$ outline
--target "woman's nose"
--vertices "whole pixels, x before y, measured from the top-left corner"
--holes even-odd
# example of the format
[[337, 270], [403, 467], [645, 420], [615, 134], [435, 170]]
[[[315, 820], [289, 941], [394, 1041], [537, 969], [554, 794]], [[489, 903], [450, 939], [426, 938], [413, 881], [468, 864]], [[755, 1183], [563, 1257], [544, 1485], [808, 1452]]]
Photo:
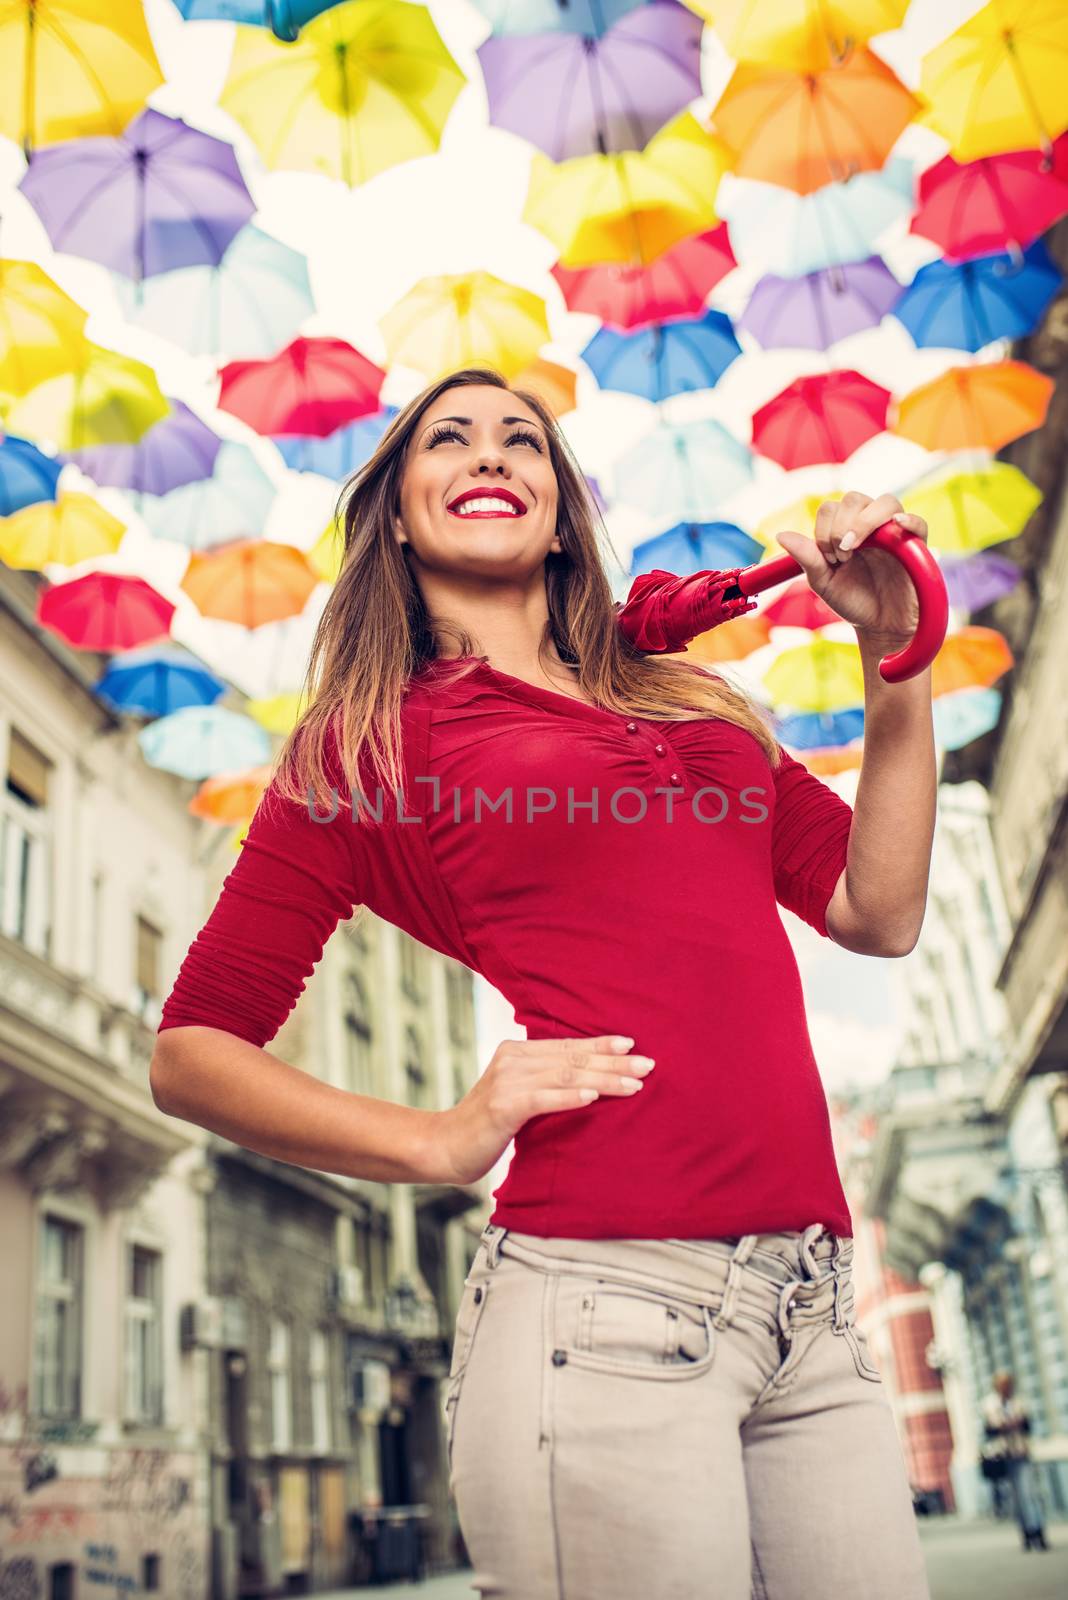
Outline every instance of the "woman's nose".
[[478, 456], [472, 464], [472, 470], [476, 475], [487, 474], [496, 474], [507, 477], [510, 473], [508, 462], [504, 456], [492, 450], [488, 450]]

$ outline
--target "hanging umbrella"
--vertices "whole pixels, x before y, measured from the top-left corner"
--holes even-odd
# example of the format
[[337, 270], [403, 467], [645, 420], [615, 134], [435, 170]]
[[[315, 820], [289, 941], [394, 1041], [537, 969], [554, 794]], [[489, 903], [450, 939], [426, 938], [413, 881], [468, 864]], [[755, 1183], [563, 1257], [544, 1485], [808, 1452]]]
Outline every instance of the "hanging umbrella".
[[466, 79], [444, 44], [426, 6], [399, 0], [345, 0], [308, 23], [295, 43], [283, 43], [264, 30], [239, 27], [220, 104], [243, 126], [270, 167], [323, 173], [354, 186], [401, 162], [436, 152], [447, 117]]
[[776, 185], [726, 174], [717, 197], [717, 206], [730, 227], [736, 255], [746, 267], [793, 277], [844, 263], [866, 260], [876, 254], [876, 242], [887, 229], [912, 211], [914, 183], [912, 162], [892, 156], [880, 171], [861, 172], [844, 181], [828, 183], [804, 196]]
[[828, 776], [860, 768], [863, 758], [861, 745], [855, 745], [835, 749], [812, 751], [798, 751], [797, 759], [815, 776]]
[[204, 422], [181, 401], [170, 400], [170, 412], [153, 425], [133, 444], [105, 444], [64, 453], [62, 460], [73, 463], [98, 485], [116, 487], [139, 494], [164, 495], [179, 486], [211, 476], [222, 441]]
[[705, 420], [673, 424], [662, 423], [630, 449], [615, 468], [616, 499], [666, 521], [701, 522], [715, 518], [722, 502], [744, 486], [752, 477], [753, 461], [750, 451], [717, 421]]
[[720, 662], [740, 661], [767, 645], [771, 630], [760, 612], [741, 613], [730, 619], [729, 625], [720, 625], [704, 632], [689, 642], [684, 653], [687, 659], [712, 664]]
[[558, 364], [539, 357], [515, 377], [513, 381], [516, 390], [527, 390], [536, 394], [549, 408], [555, 417], [559, 417], [573, 410], [577, 403], [576, 389], [577, 373]]
[[891, 392], [851, 369], [800, 377], [754, 413], [752, 421], [753, 448], [789, 470], [815, 464], [844, 462], [857, 448], [884, 430]]
[[900, 27], [910, 0], [775, 0], [770, 5], [767, 0], [687, 0], [693, 9], [710, 20], [730, 55], [735, 59], [817, 69], [828, 55], [841, 59], [873, 35]]
[[972, 613], [979, 611], [1012, 590], [1021, 579], [1021, 569], [1015, 562], [993, 550], [986, 550], [959, 557], [944, 555], [940, 564], [950, 604]]
[[714, 387], [725, 370], [742, 353], [729, 318], [721, 311], [709, 310], [702, 317], [657, 324], [627, 334], [603, 326], [581, 352], [582, 358], [592, 370], [602, 388], [629, 392], [659, 403], [674, 394]]
[[304, 553], [294, 546], [261, 539], [236, 540], [206, 552], [194, 552], [179, 586], [191, 597], [202, 615], [238, 623], [248, 629], [299, 614], [320, 580]]
[[48, 442], [65, 451], [79, 450], [95, 444], [135, 442], [170, 410], [151, 366], [87, 341], [78, 365], [35, 386], [8, 408], [5, 426], [32, 439]]
[[954, 157], [968, 160], [1040, 144], [1048, 150], [1052, 140], [1068, 126], [1068, 100], [1063, 91], [1068, 66], [1068, 13], [1060, 0], [993, 0], [922, 58], [919, 90], [928, 107], [922, 119], [948, 140]]
[[765, 553], [770, 552], [777, 556], [781, 555], [781, 548], [776, 548], [777, 534], [785, 530], [795, 530], [810, 538], [814, 537], [815, 521], [820, 506], [828, 500], [837, 500], [841, 498], [841, 490], [829, 490], [823, 493], [812, 493], [804, 496], [762, 519], [754, 528], [754, 536], [765, 548]]
[[1041, 150], [1018, 150], [961, 164], [949, 155], [921, 174], [918, 196], [919, 206], [910, 224], [910, 232], [935, 240], [949, 257], [966, 257], [1008, 250], [1021, 252], [1068, 211], [1068, 136], [1062, 136], [1054, 143], [1051, 162]]
[[246, 705], [247, 713], [269, 732], [285, 736], [294, 728], [302, 713], [302, 694], [295, 692], [285, 692], [269, 696], [256, 698], [248, 701]]
[[90, 0], [5, 0], [0, 9], [0, 133], [29, 151], [42, 143], [98, 134], [117, 136], [164, 80], [145, 19], [142, 0], [108, 0], [106, 7]]
[[216, 266], [232, 240], [256, 210], [231, 145], [151, 109], [144, 110], [118, 138], [94, 137], [51, 145], [35, 153], [19, 186], [41, 219], [55, 249], [94, 260], [137, 281], [174, 268], [203, 263]]
[[7, 517], [29, 505], [54, 500], [62, 464], [42, 454], [30, 441], [9, 435], [0, 440], [0, 516]]
[[979, 471], [953, 471], [905, 492], [901, 498], [904, 509], [922, 516], [928, 524], [930, 548], [942, 552], [970, 552], [1017, 537], [1043, 498], [1040, 489], [1017, 468], [1005, 462], [991, 462]]
[[897, 401], [891, 430], [931, 451], [977, 449], [998, 450], [1008, 443], [1043, 424], [1054, 387], [1053, 380], [1023, 362], [1008, 360], [949, 368], [936, 379], [913, 390]]
[[933, 731], [935, 743], [943, 749], [952, 750], [960, 749], [993, 729], [999, 722], [1003, 697], [1000, 691], [992, 688], [965, 688], [941, 695], [932, 702]]
[[124, 538], [125, 525], [90, 496], [79, 492], [66, 492], [56, 500], [29, 506], [0, 522], [0, 558], [8, 567], [39, 571], [51, 563], [70, 566], [94, 556], [113, 553]]
[[569, 32], [598, 39], [621, 18], [643, 4], [646, 0], [471, 0], [476, 8], [491, 23], [495, 36], [507, 36], [558, 31]]
[[184, 707], [156, 720], [139, 731], [137, 738], [144, 759], [150, 766], [188, 779], [197, 780], [227, 772], [234, 773], [269, 762], [271, 755], [270, 737], [251, 718], [219, 706], [192, 705]]
[[551, 269], [570, 311], [591, 313], [610, 326], [626, 331], [673, 318], [699, 316], [712, 289], [736, 264], [726, 226], [722, 225], [681, 241], [650, 263], [611, 263], [579, 269], [567, 269], [558, 263]]
[[178, 10], [188, 20], [219, 20], [268, 27], [278, 39], [290, 42], [295, 41], [305, 24], [340, 0], [175, 0]]
[[171, 645], [153, 645], [116, 655], [94, 686], [95, 692], [116, 710], [153, 717], [164, 716], [184, 706], [213, 704], [226, 691], [227, 685], [187, 651]]
[[828, 713], [802, 712], [776, 719], [776, 733], [781, 743], [798, 750], [806, 750], [842, 746], [862, 738], [864, 730], [864, 707], [859, 706]]
[[997, 253], [954, 264], [939, 260], [920, 268], [892, 312], [905, 325], [917, 346], [945, 346], [974, 352], [997, 339], [1021, 337], [1033, 330], [1060, 287], [1061, 274], [1041, 241], [1034, 242], [1017, 262], [1009, 254]]
[[491, 36], [477, 50], [485, 81], [491, 123], [529, 140], [556, 162], [586, 155], [639, 149], [667, 122], [700, 95], [701, 20], [675, 0], [652, 0], [617, 21], [598, 38], [557, 30], [537, 36]]
[[654, 568], [661, 568], [683, 576], [706, 570], [722, 570], [735, 566], [745, 566], [758, 561], [762, 554], [761, 546], [734, 523], [720, 521], [700, 523], [680, 523], [667, 531], [636, 544], [631, 552], [630, 573], [635, 576]]
[[932, 664], [932, 693], [935, 698], [949, 692], [967, 688], [990, 686], [1014, 665], [1014, 657], [1004, 636], [995, 629], [969, 625], [947, 636]]
[[192, 355], [225, 355], [233, 360], [273, 356], [315, 310], [305, 256], [250, 224], [236, 236], [217, 267], [195, 266], [164, 273], [138, 285], [119, 275], [113, 281], [126, 319], [166, 338]]
[[[812, 590], [806, 578], [802, 576], [789, 582], [779, 597], [763, 608], [762, 614], [767, 622], [773, 626], [806, 628], [813, 631], [842, 620], [839, 614], [821, 597]], [[836, 743], [834, 739], [815, 739], [812, 745]]]
[[903, 287], [878, 257], [866, 261], [844, 264], [796, 277], [766, 276], [758, 282], [737, 327], [751, 334], [763, 348], [799, 348], [826, 349], [838, 341], [876, 325], [899, 301]]
[[511, 379], [526, 367], [550, 338], [545, 303], [539, 296], [484, 271], [423, 278], [379, 319], [391, 363], [411, 368], [429, 380], [466, 366], [489, 365]]
[[857, 172], [881, 169], [900, 134], [918, 111], [920, 104], [882, 59], [860, 47], [839, 62], [833, 62], [826, 51], [818, 68], [806, 70], [742, 62], [737, 66], [713, 111], [715, 129], [737, 153], [735, 169], [739, 175], [778, 184], [804, 194]]
[[262, 531], [275, 495], [275, 487], [247, 446], [227, 440], [219, 446], [212, 475], [183, 485], [163, 495], [146, 495], [138, 506], [140, 516], [155, 537], [171, 540], [198, 551], [232, 538]]
[[38, 593], [35, 620], [76, 648], [110, 652], [127, 649], [168, 634], [176, 607], [142, 578], [97, 569], [78, 578], [50, 586]]
[[306, 553], [307, 559], [318, 579], [331, 585], [335, 584], [342, 568], [344, 552], [344, 537], [342, 525], [333, 516], [316, 541]]
[[820, 636], [800, 646], [784, 650], [764, 674], [762, 681], [773, 697], [775, 704], [795, 711], [832, 712], [855, 707], [864, 701], [863, 667], [858, 646], [853, 643], [833, 641]]
[[581, 157], [556, 165], [539, 152], [534, 156], [522, 219], [546, 235], [556, 247], [562, 267], [579, 268], [612, 262], [648, 264], [689, 235], [712, 228], [719, 220], [714, 204], [717, 187], [732, 158], [724, 142], [687, 110], [656, 134], [643, 151]]
[[40, 383], [77, 365], [84, 357], [89, 347], [83, 331], [88, 313], [55, 284], [37, 263], [9, 258], [0, 262], [0, 400], [21, 396]]
[[384, 371], [342, 339], [298, 337], [271, 359], [263, 361], [233, 361], [222, 367], [219, 408], [240, 418], [261, 435], [308, 434], [324, 437], [345, 423], [377, 410]]
[[323, 437], [275, 435], [274, 440], [288, 468], [293, 470], [313, 473], [339, 481], [352, 475], [369, 459], [393, 417], [398, 413], [396, 407], [384, 407], [373, 414], [346, 425]]
[[233, 824], [246, 824], [251, 820], [270, 781], [272, 770], [270, 762], [239, 772], [227, 772], [205, 779], [187, 806], [190, 814], [212, 821]]

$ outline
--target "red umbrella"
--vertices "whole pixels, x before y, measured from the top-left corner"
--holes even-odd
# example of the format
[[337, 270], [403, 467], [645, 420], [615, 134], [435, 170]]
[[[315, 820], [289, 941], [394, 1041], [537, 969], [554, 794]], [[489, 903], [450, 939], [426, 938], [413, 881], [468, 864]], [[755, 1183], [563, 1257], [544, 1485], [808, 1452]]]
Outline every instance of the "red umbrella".
[[326, 337], [298, 337], [269, 360], [234, 361], [222, 368], [219, 407], [242, 419], [262, 435], [311, 435], [324, 438], [342, 425], [379, 410], [379, 392], [386, 373], [344, 340]]
[[1050, 161], [1040, 149], [1025, 149], [960, 163], [948, 155], [922, 174], [919, 185], [919, 207], [910, 224], [910, 232], [935, 240], [949, 257], [961, 258], [1013, 249], [1022, 251], [1068, 210], [1068, 133], [1055, 140]]
[[146, 581], [138, 577], [97, 570], [73, 580], [53, 585], [38, 594], [36, 620], [77, 648], [111, 652], [124, 650], [167, 636], [176, 607]]
[[890, 392], [851, 369], [799, 378], [752, 415], [752, 447], [789, 470], [819, 463], [844, 462], [860, 445], [885, 429]]
[[736, 264], [725, 222], [714, 229], [685, 239], [649, 263], [611, 263], [573, 270], [557, 264], [552, 270], [570, 310], [592, 313], [610, 326], [627, 331], [666, 319], [700, 315], [711, 290]]
[[760, 617], [773, 626], [788, 626], [805, 628], [814, 630], [842, 620], [823, 598], [812, 590], [806, 577], [802, 576], [792, 581], [786, 588], [780, 598], [761, 610]]

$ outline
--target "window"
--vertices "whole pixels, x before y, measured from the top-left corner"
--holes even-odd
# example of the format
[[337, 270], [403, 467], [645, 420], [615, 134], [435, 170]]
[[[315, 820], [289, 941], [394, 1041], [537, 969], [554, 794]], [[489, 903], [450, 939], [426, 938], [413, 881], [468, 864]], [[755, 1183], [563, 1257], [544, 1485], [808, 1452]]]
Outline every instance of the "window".
[[309, 1358], [309, 1372], [311, 1392], [312, 1434], [312, 1447], [315, 1452], [325, 1455], [330, 1449], [329, 1404], [329, 1346], [327, 1332], [322, 1329], [312, 1329], [310, 1335]]
[[407, 1027], [405, 1035], [404, 1070], [407, 1101], [411, 1106], [426, 1107], [429, 1103], [429, 1086], [423, 1060], [422, 1048], [418, 1036], [413, 1028]]
[[162, 1258], [159, 1252], [134, 1244], [127, 1249], [127, 1271], [125, 1370], [125, 1413], [127, 1420], [144, 1424], [157, 1424], [163, 1421], [162, 1329]]
[[361, 977], [354, 969], [346, 973], [344, 1008], [346, 1086], [352, 1093], [371, 1094], [373, 1087], [372, 1033], [367, 995]]
[[291, 1444], [290, 1340], [288, 1325], [280, 1319], [272, 1318], [270, 1324], [268, 1359], [271, 1405], [271, 1444], [276, 1451], [287, 1451]]
[[423, 992], [423, 950], [420, 944], [401, 932], [400, 939], [400, 971], [401, 985], [406, 994], [414, 1000], [420, 1000]]
[[79, 1224], [47, 1214], [42, 1218], [35, 1326], [34, 1407], [39, 1416], [77, 1418], [81, 1415], [82, 1325], [83, 1313], [83, 1229]]
[[161, 1003], [162, 999], [160, 976], [162, 937], [161, 931], [142, 915], [138, 914], [135, 920], [135, 941], [132, 1009], [149, 1025], [155, 1027], [161, 1019]]
[[6, 782], [0, 797], [0, 931], [47, 960], [51, 954], [52, 842], [52, 818], [49, 806], [53, 764], [16, 729], [10, 729]]
[[446, 973], [449, 1036], [452, 1043], [462, 1046], [468, 1043], [471, 1011], [471, 988], [467, 969], [456, 965], [447, 965]]

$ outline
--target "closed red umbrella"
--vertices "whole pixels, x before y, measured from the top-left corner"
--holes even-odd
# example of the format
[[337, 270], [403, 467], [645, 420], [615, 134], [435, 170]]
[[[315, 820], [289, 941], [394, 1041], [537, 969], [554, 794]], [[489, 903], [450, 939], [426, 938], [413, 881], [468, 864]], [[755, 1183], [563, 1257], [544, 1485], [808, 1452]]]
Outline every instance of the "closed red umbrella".
[[347, 423], [377, 411], [384, 371], [342, 339], [326, 337], [298, 337], [271, 359], [234, 361], [222, 368], [219, 407], [242, 419], [261, 435], [297, 435], [325, 437]]
[[819, 463], [843, 463], [860, 445], [884, 430], [891, 392], [851, 369], [799, 378], [753, 414], [752, 437], [753, 448], [789, 470]]
[[838, 613], [821, 597], [812, 590], [806, 577], [802, 576], [789, 583], [779, 598], [761, 610], [760, 615], [765, 621], [773, 626], [785, 626], [798, 627], [814, 630], [842, 620]]
[[176, 606], [140, 577], [97, 570], [70, 581], [54, 585], [38, 594], [36, 620], [77, 648], [111, 652], [122, 651], [168, 635]]
[[685, 239], [649, 263], [607, 263], [574, 270], [557, 264], [551, 269], [570, 311], [593, 313], [609, 326], [628, 331], [665, 319], [699, 316], [712, 289], [736, 264], [725, 223], [713, 229]]
[[909, 231], [937, 242], [949, 257], [962, 258], [1008, 250], [1022, 251], [1068, 211], [1068, 133], [1054, 141], [1051, 159], [1040, 149], [1020, 150], [961, 163], [948, 155], [922, 174], [918, 191], [919, 205]]

